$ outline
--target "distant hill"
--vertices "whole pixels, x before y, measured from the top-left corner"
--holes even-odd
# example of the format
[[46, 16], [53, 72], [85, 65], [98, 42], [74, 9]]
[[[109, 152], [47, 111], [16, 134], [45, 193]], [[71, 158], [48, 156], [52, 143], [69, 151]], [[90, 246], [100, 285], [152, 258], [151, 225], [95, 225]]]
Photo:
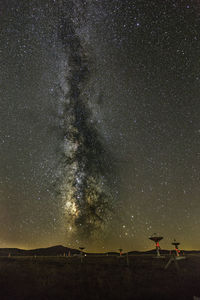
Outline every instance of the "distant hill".
[[[42, 248], [30, 250], [26, 250], [15, 248], [0, 248], [0, 256], [51, 256], [65, 256], [72, 255], [70, 256], [76, 255], [80, 255], [81, 251], [76, 249], [65, 247], [61, 245], [56, 245], [58, 246], [54, 246], [46, 248]], [[139, 255], [150, 254], [154, 255], [155, 253], [155, 249], [151, 249], [153, 250], [143, 251], [145, 252], [139, 251], [129, 251], [128, 254], [131, 255]], [[119, 252], [108, 252], [104, 253], [87, 253], [87, 255], [92, 255], [90, 256], [99, 255], [119, 255]], [[185, 254], [200, 254], [200, 250], [191, 250], [187, 251], [183, 250]], [[171, 253], [170, 252], [170, 250], [163, 250], [161, 248], [160, 253], [164, 255]], [[126, 254], [124, 251], [122, 255]]]
[[42, 256], [52, 256], [69, 255], [80, 254], [80, 252], [79, 250], [66, 247], [65, 247], [61, 245], [57, 245], [59, 246], [54, 246], [46, 248], [42, 248], [30, 250], [25, 250], [14, 248], [0, 248], [0, 256], [10, 256], [8, 255], [15, 256], [35, 256], [33, 255]]

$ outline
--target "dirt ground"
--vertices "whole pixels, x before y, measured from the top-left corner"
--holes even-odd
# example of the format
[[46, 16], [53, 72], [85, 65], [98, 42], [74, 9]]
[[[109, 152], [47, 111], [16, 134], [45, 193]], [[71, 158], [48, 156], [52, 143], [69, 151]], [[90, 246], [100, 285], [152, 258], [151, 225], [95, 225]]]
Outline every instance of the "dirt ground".
[[200, 256], [196, 255], [188, 255], [186, 260], [178, 261], [179, 271], [173, 262], [166, 271], [164, 267], [170, 258], [158, 259], [152, 258], [152, 255], [129, 256], [128, 266], [126, 257], [108, 256], [102, 256], [96, 257], [90, 256], [84, 257], [82, 263], [80, 257], [0, 257], [0, 300], [55, 300], [63, 299], [68, 300], [74, 299], [79, 300], [83, 299], [88, 300], [112, 299], [119, 300], [128, 299], [132, 300], [137, 299], [171, 299], [189, 299], [193, 300], [193, 296], [200, 297]]

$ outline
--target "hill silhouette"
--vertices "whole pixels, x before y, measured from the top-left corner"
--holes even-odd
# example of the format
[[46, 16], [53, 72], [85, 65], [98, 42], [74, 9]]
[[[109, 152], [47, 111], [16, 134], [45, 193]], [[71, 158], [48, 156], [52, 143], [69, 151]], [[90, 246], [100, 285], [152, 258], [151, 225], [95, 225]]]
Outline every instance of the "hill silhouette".
[[[0, 256], [51, 256], [66, 256], [70, 255], [71, 256], [76, 255], [80, 255], [81, 251], [80, 250], [67, 247], [60, 245], [55, 245], [57, 246], [53, 246], [45, 248], [41, 248], [29, 250], [20, 249], [16, 248], [0, 248]], [[155, 249], [151, 249], [153, 250], [143, 251], [129, 251], [128, 254], [130, 255], [134, 255], [155, 254]], [[115, 251], [117, 252], [111, 251], [113, 252], [99, 253], [92, 253], [84, 252], [82, 253], [87, 253], [87, 255], [119, 255], [119, 252]], [[184, 250], [185, 255], [186, 254], [200, 254], [200, 250]], [[161, 249], [160, 252], [162, 255], [170, 254], [170, 250]], [[124, 251], [122, 255], [126, 255], [126, 251], [125, 253]]]
[[35, 256], [33, 255], [42, 256], [50, 256], [69, 255], [80, 254], [80, 250], [70, 248], [62, 246], [63, 245], [58, 245], [50, 247], [34, 249], [30, 250], [26, 250], [15, 248], [0, 248], [0, 256], [10, 256], [8, 255], [15, 256]]

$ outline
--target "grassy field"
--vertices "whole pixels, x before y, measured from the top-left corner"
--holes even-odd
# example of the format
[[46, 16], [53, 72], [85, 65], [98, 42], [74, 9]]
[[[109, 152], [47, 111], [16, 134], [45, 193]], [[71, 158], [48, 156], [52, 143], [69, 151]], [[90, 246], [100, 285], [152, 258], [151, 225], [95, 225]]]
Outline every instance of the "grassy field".
[[158, 299], [193, 299], [193, 296], [200, 297], [200, 256], [191, 255], [185, 260], [179, 261], [180, 271], [176, 269], [173, 262], [166, 271], [163, 269], [170, 257], [163, 259], [153, 259], [151, 255], [129, 256], [129, 265], [127, 266], [126, 258], [122, 258], [115, 256], [85, 256], [82, 263], [79, 257], [39, 257], [35, 258], [31, 257], [0, 257], [0, 300], [30, 300], [35, 299], [39, 300], [80, 299], [94, 300], [101, 299]]

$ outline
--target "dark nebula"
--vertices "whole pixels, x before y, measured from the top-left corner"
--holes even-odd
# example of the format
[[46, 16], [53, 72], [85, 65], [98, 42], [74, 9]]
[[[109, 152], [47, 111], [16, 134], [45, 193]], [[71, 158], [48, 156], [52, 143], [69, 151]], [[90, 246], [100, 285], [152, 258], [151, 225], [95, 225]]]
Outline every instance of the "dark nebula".
[[[74, 4], [72, 3], [70, 10], [63, 7], [65, 14], [60, 14], [59, 34], [66, 57], [66, 61], [67, 65], [64, 74], [65, 79], [62, 82], [61, 89], [64, 95], [64, 99], [62, 115], [60, 116], [61, 128], [63, 132], [64, 149], [61, 167], [62, 177], [62, 182], [60, 187], [61, 195], [66, 211], [66, 231], [70, 233], [76, 233], [78, 237], [85, 238], [90, 238], [104, 228], [112, 213], [113, 209], [113, 199], [108, 184], [109, 177], [112, 172], [112, 162], [107, 151], [104, 147], [101, 141], [102, 138], [98, 132], [94, 122], [92, 121], [92, 117], [87, 98], [83, 96], [82, 90], [90, 75], [88, 55], [87, 50], [83, 47], [79, 36], [73, 23], [73, 17]], [[69, 88], [65, 94], [65, 84]], [[66, 7], [69, 8], [69, 2]]]

